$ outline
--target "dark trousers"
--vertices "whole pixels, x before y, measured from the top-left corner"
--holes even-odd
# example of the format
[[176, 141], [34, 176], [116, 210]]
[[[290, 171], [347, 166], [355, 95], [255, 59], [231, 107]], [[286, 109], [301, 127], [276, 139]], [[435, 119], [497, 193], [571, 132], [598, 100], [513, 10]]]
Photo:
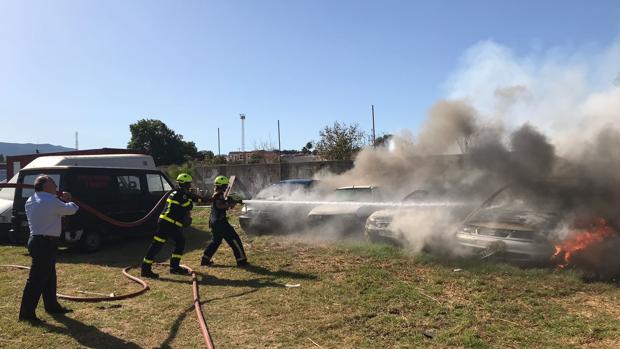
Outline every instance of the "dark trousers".
[[173, 239], [175, 244], [173, 255], [170, 262], [171, 267], [179, 267], [181, 257], [185, 248], [185, 239], [182, 232], [182, 228], [170, 223], [161, 220], [158, 225], [158, 229], [153, 238], [153, 240], [146, 254], [145, 260], [153, 260], [155, 256], [159, 253], [168, 239]]
[[36, 235], [30, 237], [28, 241], [28, 249], [29, 253], [32, 258], [32, 263], [28, 278], [24, 289], [21, 303], [19, 317], [22, 318], [31, 318], [35, 317], [35, 310], [42, 294], [45, 309], [49, 311], [61, 308], [56, 297], [57, 284], [56, 269], [55, 267], [58, 241], [58, 238], [50, 238]]
[[212, 231], [213, 237], [211, 243], [206, 248], [202, 258], [206, 261], [210, 261], [213, 256], [221, 244], [222, 240], [226, 241], [233, 251], [237, 264], [246, 262], [247, 260], [241, 240], [237, 233], [227, 220], [223, 219], [212, 223]]

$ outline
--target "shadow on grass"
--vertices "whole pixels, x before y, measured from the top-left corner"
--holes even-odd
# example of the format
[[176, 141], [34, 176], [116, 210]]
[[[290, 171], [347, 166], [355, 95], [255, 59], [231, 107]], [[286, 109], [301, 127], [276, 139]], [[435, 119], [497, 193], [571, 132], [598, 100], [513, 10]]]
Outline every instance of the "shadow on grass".
[[[106, 242], [100, 251], [92, 253], [83, 253], [74, 248], [63, 250], [59, 250], [58, 257], [58, 262], [62, 263], [81, 264], [81, 263], [117, 267], [123, 267], [131, 265], [139, 265], [151, 243], [152, 239], [152, 234], [150, 236], [119, 238]], [[197, 250], [203, 250], [206, 246], [211, 236], [211, 232], [190, 227], [185, 229], [183, 233], [186, 240], [185, 249], [185, 253]], [[172, 249], [174, 245], [173, 239], [169, 239], [165, 244], [164, 247], [156, 257], [156, 261], [166, 261], [170, 258]]]
[[95, 348], [142, 348], [133, 342], [129, 342], [101, 331], [95, 327], [81, 322], [66, 316], [60, 315], [53, 315], [52, 317], [57, 321], [63, 324], [67, 328], [46, 324], [41, 326], [52, 332], [72, 337], [73, 338], [84, 347]]
[[[165, 349], [171, 348], [170, 344], [173, 341], [177, 334], [181, 324], [188, 314], [194, 310], [194, 306], [193, 305], [183, 310], [184, 311], [178, 315], [170, 329], [169, 333], [166, 339], [162, 342], [158, 348]], [[220, 300], [240, 297], [257, 291], [259, 289], [253, 289], [248, 291], [233, 295], [224, 297], [219, 297], [201, 301], [201, 306], [205, 305], [204, 304]], [[211, 339], [215, 342], [215, 339]], [[208, 318], [207, 323], [208, 325]]]

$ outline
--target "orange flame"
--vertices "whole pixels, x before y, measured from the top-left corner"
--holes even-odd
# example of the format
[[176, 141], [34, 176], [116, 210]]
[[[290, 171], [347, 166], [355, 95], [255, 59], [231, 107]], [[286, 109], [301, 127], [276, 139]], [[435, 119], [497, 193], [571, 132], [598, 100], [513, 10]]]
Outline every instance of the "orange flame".
[[555, 245], [555, 253], [551, 258], [554, 260], [558, 260], [558, 265], [560, 268], [564, 268], [571, 264], [573, 254], [577, 252], [585, 250], [594, 245], [613, 235], [613, 229], [608, 225], [606, 220], [602, 218], [597, 218], [589, 228], [585, 230], [582, 229], [573, 231], [570, 237], [560, 243]]

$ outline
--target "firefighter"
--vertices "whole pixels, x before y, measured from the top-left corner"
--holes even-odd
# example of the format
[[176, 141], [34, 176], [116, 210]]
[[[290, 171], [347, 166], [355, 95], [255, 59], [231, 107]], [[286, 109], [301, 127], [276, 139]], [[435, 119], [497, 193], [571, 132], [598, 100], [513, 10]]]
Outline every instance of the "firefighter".
[[173, 191], [167, 199], [163, 210], [159, 217], [158, 224], [158, 228], [153, 238], [153, 240], [143, 260], [141, 271], [141, 276], [152, 278], [159, 278], [158, 274], [152, 271], [153, 258], [159, 253], [168, 238], [173, 238], [175, 245], [170, 261], [170, 273], [184, 275], [189, 275], [188, 271], [180, 266], [180, 260], [184, 251], [185, 245], [185, 239], [182, 233], [183, 226], [188, 227], [191, 223], [191, 219], [190, 212], [193, 207], [192, 199], [196, 196], [190, 192], [192, 177], [186, 173], [182, 173], [177, 176], [178, 187]]
[[229, 223], [226, 216], [226, 210], [234, 208], [237, 203], [241, 203], [241, 200], [233, 195], [229, 195], [226, 199], [224, 195], [229, 183], [229, 179], [224, 176], [217, 176], [214, 182], [215, 190], [212, 199], [212, 205], [210, 219], [209, 223], [212, 230], [212, 240], [205, 250], [200, 264], [203, 266], [212, 264], [212, 257], [215, 254], [223, 238], [232, 249], [238, 266], [244, 266], [248, 264], [242, 243], [238, 234]]

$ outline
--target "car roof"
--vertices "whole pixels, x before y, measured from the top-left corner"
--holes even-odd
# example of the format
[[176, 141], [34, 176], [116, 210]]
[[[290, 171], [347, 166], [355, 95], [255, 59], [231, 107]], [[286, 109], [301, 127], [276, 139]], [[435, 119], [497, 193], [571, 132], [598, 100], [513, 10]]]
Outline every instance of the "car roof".
[[319, 181], [318, 180], [310, 179], [289, 179], [285, 180], [282, 180], [278, 183], [281, 184], [286, 184], [305, 185], [309, 185]]
[[335, 189], [338, 190], [343, 190], [360, 189], [377, 189], [377, 187], [375, 186], [345, 186], [347, 187], [342, 187]]

